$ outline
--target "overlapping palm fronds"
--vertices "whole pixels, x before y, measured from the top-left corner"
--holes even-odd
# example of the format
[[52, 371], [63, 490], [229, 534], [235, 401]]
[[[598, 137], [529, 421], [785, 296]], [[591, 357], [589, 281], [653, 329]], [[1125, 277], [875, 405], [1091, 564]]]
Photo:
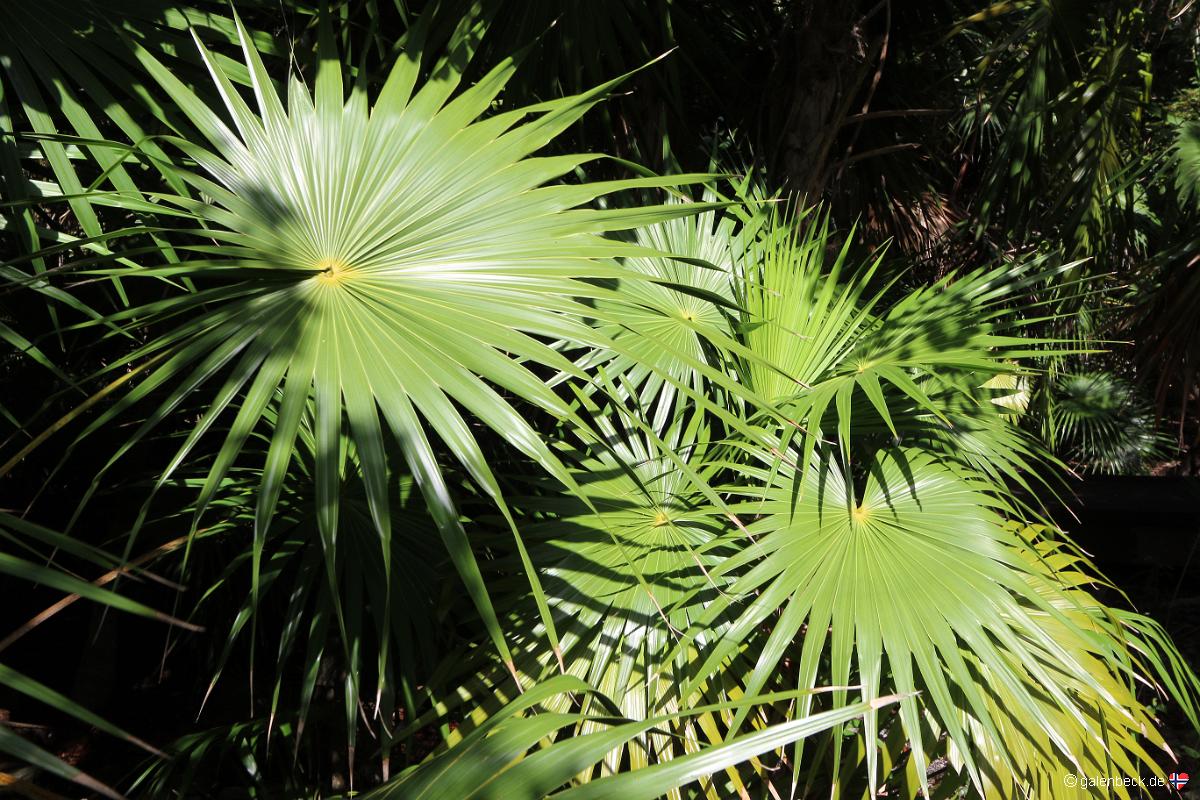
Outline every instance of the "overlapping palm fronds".
[[[618, 775], [609, 775], [555, 792], [579, 772], [589, 772], [606, 754], [679, 718], [683, 713], [626, 720], [612, 702], [580, 680], [562, 675], [540, 684], [481, 725], [454, 748], [405, 773], [390, 784], [366, 795], [373, 800], [454, 796], [479, 800], [512, 797], [552, 797], [561, 800], [588, 800], [618, 796], [648, 800], [669, 795], [678, 787], [699, 782], [718, 796], [727, 796], [730, 789], [718, 775], [721, 771], [894, 702], [896, 698], [882, 698], [874, 704], [858, 703], [774, 726], [696, 750], [673, 761]], [[526, 712], [557, 697], [567, 699], [594, 698], [593, 711], [531, 714]], [[738, 708], [750, 708], [772, 698], [748, 698], [740, 702], [691, 708], [686, 715], [697, 715]], [[539, 742], [561, 728], [578, 726], [587, 731], [556, 746], [538, 749]]]
[[[678, 205], [599, 211], [580, 206], [609, 192], [694, 181], [698, 176], [650, 177], [575, 186], [545, 184], [596, 156], [530, 156], [602, 98], [614, 83], [578, 95], [480, 120], [519, 61], [509, 57], [473, 86], [451, 97], [486, 23], [464, 20], [429, 81], [419, 85], [422, 25], [409, 31], [408, 47], [372, 106], [361, 83], [345, 98], [340, 65], [328, 36], [321, 52], [314, 96], [293, 76], [285, 108], [246, 30], [238, 28], [256, 102], [252, 110], [208, 49], [200, 48], [233, 127], [146, 52], [144, 64], [213, 149], [179, 139], [174, 143], [207, 174], [175, 168], [175, 174], [211, 200], [159, 193], [149, 202], [123, 193], [106, 197], [116, 207], [176, 220], [185, 262], [130, 269], [120, 266], [102, 274], [192, 282], [198, 289], [107, 316], [115, 325], [163, 325], [162, 334], [123, 361], [149, 367], [144, 382], [89, 426], [96, 430], [159, 387], [172, 387], [129, 441], [131, 447], [197, 390], [209, 391], [210, 409], [160, 478], [164, 483], [222, 414], [237, 404], [233, 423], [201, 494], [200, 515], [278, 388], [284, 393], [263, 472], [255, 535], [260, 544], [272, 516], [308, 397], [315, 398], [316, 480], [322, 537], [337, 538], [338, 475], [345, 454], [338, 442], [344, 424], [358, 447], [367, 495], [385, 553], [389, 533], [385, 436], [394, 436], [445, 541], [501, 652], [507, 648], [459, 523], [427, 431], [434, 433], [484, 491], [502, 503], [496, 478], [463, 415], [463, 409], [568, 485], [572, 484], [558, 459], [501, 390], [555, 418], [574, 416], [537, 371], [587, 376], [539, 339], [548, 335], [592, 347], [608, 346], [583, 319], [598, 313], [584, 298], [628, 306], [623, 296], [584, 279], [641, 277], [612, 263], [613, 256], [653, 251], [597, 235], [692, 212]], [[186, 240], [201, 234], [214, 244]]]
[[[990, 797], [1061, 795], [1064, 774], [1134, 774], [1157, 767], [1166, 742], [1147, 695], [1166, 695], [1196, 724], [1200, 683], [1154, 621], [1100, 600], [1106, 582], [1044, 511], [1066, 469], [1032, 434], [1031, 386], [1059, 387], [1063, 459], [1109, 469], [1154, 439], [1149, 411], [1111, 402], [1124, 384], [1042, 376], [1047, 355], [1062, 360], [1087, 347], [1058, 339], [1087, 266], [1018, 254], [914, 278], [872, 232], [870, 252], [828, 205], [770, 201], [760, 173], [660, 175], [586, 149], [639, 154], [649, 140], [674, 164], [655, 104], [624, 103], [597, 127], [577, 124], [628, 80], [672, 42], [731, 42], [763, 30], [800, 42], [802, 13], [754, 3], [741, 20], [707, 0], [641, 6], [490, 2], [301, 4], [292, 42], [251, 29], [267, 15], [119, 3], [129, 19], [97, 29], [81, 53], [55, 47], [105, 17], [88, 1], [49, 0], [64, 25], [22, 7], [0, 34], [0, 146], [12, 249], [0, 269], [5, 308], [0, 334], [56, 391], [24, 421], [13, 406], [0, 474], [39, 501], [71, 486], [69, 535], [4, 516], [0, 570], [125, 611], [213, 632], [206, 640], [171, 638], [162, 660], [191, 658], [199, 721], [126, 786], [145, 796], [229, 791], [288, 797], [365, 790], [374, 798], [875, 796], [882, 792]], [[1125, 157], [1146, 101], [1136, 9], [1104, 25], [1079, 4], [1033, 1], [991, 7], [969, 27], [1009, 26], [978, 72], [992, 89], [967, 125], [981, 135], [977, 232], [1021, 241], [1053, 231], [1061, 253], [1093, 254], [1115, 240], [1135, 159]], [[125, 576], [135, 542], [169, 535], [172, 547], [155, 551], [187, 588], [173, 617], [53, 569], [61, 552]], [[124, 560], [84, 545], [103, 492], [130, 517]], [[124, 739], [130, 736], [33, 679], [1, 667], [4, 684]], [[113, 791], [0, 727], [0, 750], [102, 792]], [[675, 68], [656, 73], [676, 127], [694, 115]], [[712, 157], [713, 136], [732, 148], [769, 128], [747, 132], [690, 130]], [[837, 69], [871, 62], [890, 30], [868, 42]], [[810, 143], [794, 142], [756, 158], [788, 161]], [[747, 42], [741, 66], [767, 61], [766, 45]], [[856, 7], [845, 12], [874, 31], [883, 18]], [[564, 66], [602, 48], [585, 70]], [[841, 118], [819, 141], [842, 141]], [[946, 764], [935, 790], [929, 767]]]

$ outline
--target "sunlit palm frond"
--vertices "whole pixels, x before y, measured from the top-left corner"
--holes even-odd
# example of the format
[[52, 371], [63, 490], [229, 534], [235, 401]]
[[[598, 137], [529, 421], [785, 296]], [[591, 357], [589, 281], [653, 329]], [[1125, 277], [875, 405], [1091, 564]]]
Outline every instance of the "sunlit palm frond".
[[[579, 362], [584, 369], [602, 368], [610, 379], [626, 387], [639, 408], [646, 409], [654, 428], [661, 430], [672, 415], [680, 384], [695, 393], [722, 393], [722, 387], [710, 380], [704, 368], [723, 374], [728, 371], [729, 349], [737, 346], [733, 337], [734, 291], [734, 260], [737, 246], [754, 229], [754, 219], [740, 224], [733, 215], [710, 210], [641, 227], [635, 231], [636, 242], [651, 255], [631, 257], [624, 262], [634, 277], [620, 281], [615, 290], [623, 295], [621, 303], [600, 302], [606, 318], [597, 325], [600, 332], [619, 345], [620, 350], [596, 350]], [[667, 204], [683, 206], [688, 201], [676, 199]], [[706, 193], [706, 201], [716, 200], [712, 193]]]
[[[719, 798], [733, 791], [720, 777], [720, 771], [895, 702], [896, 698], [881, 698], [875, 703], [853, 703], [834, 710], [786, 722], [704, 747], [674, 760], [619, 775], [606, 775], [572, 786], [572, 779], [581, 772], [588, 773], [612, 750], [689, 715], [751, 708], [770, 698], [753, 698], [632, 720], [625, 719], [612, 701], [584, 682], [570, 676], [558, 676], [537, 685], [465, 737], [463, 741], [399, 776], [395, 781], [368, 794], [368, 800], [389, 800], [452, 797], [468, 800], [500, 800], [513, 797], [547, 797], [562, 800], [591, 800], [615, 797], [646, 800], [672, 795], [675, 789], [699, 782], [701, 792], [708, 788]], [[540, 742], [566, 727], [588, 730], [550, 747], [539, 747]], [[538, 707], [559, 699], [566, 711], [533, 713]], [[570, 709], [573, 701], [590, 698], [587, 712]]]
[[846, 464], [888, 442], [905, 441], [941, 451], [949, 459], [964, 459], [1006, 480], [1026, 481], [1026, 472], [1040, 461], [1031, 442], [1002, 418], [1002, 408], [991, 401], [998, 393], [983, 388], [998, 375], [1019, 375], [1028, 370], [1021, 360], [1039, 356], [1038, 341], [1025, 335], [1024, 323], [1010, 312], [1026, 291], [1056, 274], [1034, 262], [1022, 270], [1006, 266], [946, 277], [931, 285], [904, 292], [871, 286], [878, 258], [856, 268], [851, 261], [849, 240], [837, 248], [827, 220], [815, 218], [810, 210], [795, 218], [777, 217], [738, 262], [743, 281], [741, 338], [752, 357], [740, 359], [738, 368], [746, 384], [786, 412], [795, 425], [806, 464], [820, 441], [835, 443]]
[[[597, 418], [597, 428], [605, 434], [606, 445], [583, 448], [568, 457], [579, 488], [573, 495], [539, 494], [513, 500], [526, 520], [521, 530], [559, 636], [559, 650], [549, 649], [541, 625], [537, 599], [526, 587], [502, 602], [514, 644], [516, 670], [530, 686], [561, 671], [583, 680], [612, 700], [622, 717], [642, 721], [661, 714], [679, 715], [696, 706], [728, 696], [721, 680], [702, 690], [682, 692], [691, 656], [674, 652], [674, 646], [722, 585], [711, 573], [732, 551], [714, 551], [711, 546], [731, 522], [705, 498], [704, 476], [689, 473], [702, 468], [709, 433], [698, 415], [677, 420], [661, 437], [634, 429], [615, 412]], [[624, 763], [637, 770], [694, 751], [724, 724], [707, 713], [662, 722], [663, 732], [644, 732], [616, 745], [604, 758], [604, 774], [619, 772]], [[499, 663], [481, 670], [462, 689], [473, 697], [472, 719], [486, 719], [496, 711], [497, 702], [510, 695]], [[598, 730], [596, 723], [583, 719], [575, 733], [586, 735]], [[546, 701], [552, 711], [565, 712], [571, 705], [563, 699]]]
[[150, 367], [143, 382], [88, 428], [95, 430], [159, 388], [165, 392], [126, 450], [198, 390], [209, 392], [209, 409], [161, 478], [165, 481], [221, 416], [238, 408], [201, 494], [201, 513], [277, 390], [283, 394], [262, 476], [256, 522], [255, 570], [309, 397], [315, 399], [316, 481], [319, 529], [330, 545], [337, 537], [343, 429], [356, 443], [371, 513], [386, 553], [389, 525], [385, 429], [396, 441], [498, 649], [507, 649], [442, 474], [436, 442], [442, 443], [484, 491], [499, 501], [500, 487], [467, 419], [476, 419], [569, 486], [571, 477], [517, 404], [587, 426], [546, 383], [558, 373], [588, 378], [547, 343], [554, 340], [606, 346], [589, 322], [599, 313], [587, 297], [621, 304], [623, 295], [596, 285], [594, 279], [638, 277], [611, 259], [647, 251], [601, 234], [703, 211], [700, 205], [597, 210], [586, 205], [603, 194], [699, 180], [699, 176], [654, 177], [577, 185], [552, 183], [595, 155], [532, 156], [610, 91], [613, 84], [525, 109], [486, 116], [518, 62], [509, 57], [471, 87], [455, 92], [487, 21], [471, 18], [463, 21], [428, 80], [421, 82], [422, 24], [410, 29], [407, 48], [372, 105], [364, 85], [355, 85], [346, 99], [340, 62], [325, 31], [313, 94], [293, 75], [285, 106], [245, 28], [238, 27], [255, 100], [251, 108], [220, 64], [199, 45], [229, 119], [208, 106], [147, 52], [142, 63], [209, 142], [175, 142], [201, 171], [177, 173], [209, 200], [164, 194], [149, 204], [127, 195], [108, 198], [113, 205], [181, 219], [179, 250], [191, 254], [182, 264], [112, 272], [149, 277], [189, 278], [199, 289], [112, 316], [111, 321], [160, 326], [161, 334], [125, 360]]
[[[990, 482], [917, 450], [883, 450], [866, 467], [865, 485], [858, 490], [831, 459], [799, 472], [794, 451], [781, 469], [769, 453], [745, 474], [764, 487], [760, 496], [748, 488], [738, 512], [757, 516], [746, 532], [756, 538], [717, 571], [719, 576], [738, 575], [725, 592], [743, 603], [716, 598], [699, 629], [726, 614], [734, 621], [699, 675], [708, 675], [768, 618], [775, 621], [745, 687], [754, 694], [774, 674], [785, 654], [799, 652], [798, 677], [800, 688], [813, 688], [827, 658], [833, 685], [861, 684], [863, 700], [881, 693], [921, 691], [921, 698], [901, 701], [900, 717], [920, 777], [929, 765], [927, 714], [954, 747], [966, 774], [982, 788], [993, 769], [1015, 777], [1018, 786], [1029, 786], [1041, 771], [1063, 770], [1082, 759], [1102, 756], [1095, 743], [1104, 734], [1092, 708], [1106, 702], [1131, 735], [1149, 722], [1122, 683], [1120, 638], [1097, 640], [1088, 621], [1072, 616], [1076, 606], [1047, 571], [1023, 555], [1027, 544], [1004, 519], [1005, 503], [989, 496]], [[1133, 761], [1151, 761], [1129, 735], [1124, 741]], [[875, 742], [879, 723], [868, 715], [863, 736]], [[866, 759], [875, 784], [879, 757], [868, 747]], [[1044, 764], [1028, 754], [1039, 751]]]
[[[1036, 796], [1092, 797], [1095, 787], [1075, 783], [1068, 775], [1105, 776], [1143, 774], [1160, 770], [1147, 748], [1169, 751], [1155, 723], [1153, 711], [1138, 696], [1170, 691], [1190, 718], [1197, 714], [1197, 681], [1188, 668], [1178, 669], [1183, 660], [1147, 617], [1101, 604], [1088, 590], [1087, 585], [1106, 585], [1082, 554], [1045, 527], [1010, 524], [1021, 540], [1017, 550], [1030, 566], [1029, 583], [1056, 612], [1034, 611], [1033, 615], [1045, 629], [1094, 679], [1095, 686], [1085, 685], [1064, 674], [1058, 677], [1078, 701], [1075, 709], [1059, 707], [1046, 696], [1035, 697], [1041, 710], [1054, 722], [1049, 729], [1030, 728], [1011, 691], [983, 665], [973, 662], [980, 670], [980, 679], [990, 687], [988, 705], [998, 723], [1001, 739], [993, 743], [983, 736], [978, 719], [964, 711], [963, 722], [980, 746], [986, 797], [1009, 797], [1014, 787], [1025, 787]], [[1137, 795], [1117, 780], [1109, 789], [1117, 796], [1127, 798]], [[949, 747], [950, 762], [961, 768], [964, 759], [954, 746]], [[1069, 746], [1065, 751], [1056, 745], [1050, 731], [1061, 732]], [[1116, 705], [1096, 692], [1095, 684], [1120, 704]]]

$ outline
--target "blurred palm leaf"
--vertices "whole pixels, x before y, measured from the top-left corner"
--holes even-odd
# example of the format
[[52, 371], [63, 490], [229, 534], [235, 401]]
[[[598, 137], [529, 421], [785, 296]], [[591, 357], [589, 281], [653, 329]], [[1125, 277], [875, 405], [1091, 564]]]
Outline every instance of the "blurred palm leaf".
[[[333, 543], [321, 536], [314, 480], [317, 455], [311, 417], [306, 417], [299, 430], [296, 449], [262, 548], [258, 594], [244, 592], [253, 579], [255, 509], [259, 481], [254, 471], [237, 469], [226, 476], [211, 506], [218, 518], [195, 535], [195, 548], [230, 542], [234, 556], [225, 556], [220, 571], [210, 576], [193, 613], [195, 619], [217, 619], [227, 628], [200, 711], [228, 672], [238, 645], [249, 645], [251, 696], [261, 691], [270, 698], [264, 741], [285, 725], [297, 751], [308, 744], [308, 722], [321, 677], [342, 672], [346, 679], [338, 681], [343, 711], [339, 733], [348, 752], [348, 769], [353, 774], [361, 718], [372, 737], [382, 741], [380, 760], [387, 776], [396, 707], [412, 719], [432, 670], [438, 643], [436, 600], [440, 583], [449, 577], [441, 570], [434, 525], [408, 475], [393, 479], [388, 486], [389, 553], [380, 559], [378, 532], [366, 494], [360, 460], [352, 440], [343, 441], [346, 454], [339, 480], [338, 537]], [[204, 485], [204, 467], [197, 467], [185, 484], [196, 490]], [[197, 568], [185, 562], [180, 566], [194, 579]], [[225, 620], [228, 604], [233, 605], [232, 621]], [[256, 651], [265, 645], [270, 648], [266, 657]], [[195, 509], [185, 507], [179, 514], [189, 516]], [[389, 464], [400, 458], [388, 452]], [[262, 660], [274, 666], [263, 670]]]
[[1067, 256], [1104, 255], [1106, 248], [1118, 249], [1130, 240], [1125, 231], [1130, 215], [1129, 172], [1143, 166], [1129, 157], [1138, 138], [1152, 78], [1148, 54], [1141, 49], [1141, 33], [1147, 12], [1137, 8], [1122, 9], [1112, 20], [1097, 15], [1094, 5], [1074, 0], [1023, 0], [992, 4], [960, 25], [994, 26], [996, 34], [980, 63], [983, 86], [971, 115], [975, 128], [996, 127], [996, 150], [987, 157], [976, 231], [980, 236], [993, 221], [1002, 221], [1005, 233], [1025, 240], [1051, 223], [1062, 227], [1054, 231], [1066, 244]]
[[1173, 155], [1175, 174], [1174, 182], [1180, 203], [1185, 204], [1189, 202], [1200, 204], [1200, 121], [1192, 121], [1180, 123], [1177, 129]]
[[[394, 782], [367, 794], [368, 800], [386, 800], [451, 797], [467, 799], [552, 797], [567, 800], [617, 797], [651, 800], [671, 793], [676, 788], [698, 781], [705, 783], [708, 776], [894, 702], [896, 698], [881, 698], [878, 702], [849, 704], [836, 710], [794, 720], [708, 746], [673, 761], [623, 774], [598, 778], [580, 785], [569, 786], [572, 776], [591, 769], [610, 751], [679, 717], [676, 713], [627, 722], [607, 698], [576, 678], [559, 675], [532, 688], [454, 746], [399, 776]], [[593, 711], [536, 712], [538, 706], [556, 697], [594, 697]], [[591, 729], [550, 747], [539, 747], [540, 742], [563, 728]], [[736, 707], [748, 708], [769, 698], [748, 698], [740, 703], [696, 708], [687, 713], [704, 713]]]
[[1048, 423], [1053, 429], [1053, 436], [1048, 437], [1065, 457], [1084, 471], [1111, 474], [1137, 474], [1143, 472], [1157, 460], [1164, 460], [1168, 452], [1169, 439], [1157, 430], [1154, 410], [1150, 403], [1138, 395], [1137, 388], [1127, 381], [1107, 372], [1060, 375], [1056, 380]]

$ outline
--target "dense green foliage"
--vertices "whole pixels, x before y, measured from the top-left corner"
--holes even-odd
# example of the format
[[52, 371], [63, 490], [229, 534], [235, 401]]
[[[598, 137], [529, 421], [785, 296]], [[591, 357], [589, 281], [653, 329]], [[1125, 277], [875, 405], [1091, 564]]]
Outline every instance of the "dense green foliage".
[[1068, 777], [1159, 775], [1175, 761], [1160, 721], [1165, 706], [1200, 730], [1200, 683], [1159, 623], [1132, 610], [1058, 522], [1070, 472], [1195, 472], [1198, 437], [1200, 6], [1039, 0], [984, 4], [745, 0], [210, 2], [50, 0], [0, 10], [0, 371], [0, 575], [23, 588], [0, 630], [0, 707], [86, 733], [77, 752], [0, 718], [0, 778], [29, 798], [70, 784], [111, 797], [389, 798], [1082, 797], [1108, 793]]

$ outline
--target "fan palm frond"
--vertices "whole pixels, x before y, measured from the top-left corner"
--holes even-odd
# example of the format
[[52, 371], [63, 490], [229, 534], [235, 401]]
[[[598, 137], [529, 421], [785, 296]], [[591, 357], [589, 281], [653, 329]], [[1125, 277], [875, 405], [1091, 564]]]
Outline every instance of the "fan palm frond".
[[552, 339], [621, 350], [590, 326], [598, 298], [617, 305], [630, 302], [595, 280], [645, 276], [615, 264], [618, 256], [650, 254], [648, 249], [601, 235], [702, 211], [703, 204], [597, 210], [586, 205], [604, 194], [701, 180], [701, 176], [648, 177], [577, 185], [552, 183], [595, 155], [532, 155], [603, 98], [617, 82], [537, 106], [485, 116], [520, 60], [511, 56], [470, 87], [454, 94], [487, 22], [473, 17], [462, 22], [427, 81], [420, 83], [422, 43], [429, 21], [409, 29], [407, 47], [372, 105], [361, 83], [346, 93], [329, 29], [324, 28], [314, 92], [292, 76], [285, 106], [248, 32], [236, 24], [254, 96], [253, 108], [240, 94], [227, 70], [198, 42], [231, 125], [149, 53], [140, 54], [145, 67], [209, 143], [175, 141], [201, 171], [173, 171], [208, 200], [161, 193], [152, 204], [126, 194], [106, 196], [111, 205], [180, 221], [178, 250], [191, 256], [180, 263], [100, 272], [157, 279], [187, 279], [199, 288], [104, 318], [111, 323], [160, 326], [161, 334], [122, 362], [146, 366], [145, 379], [83, 432], [95, 431], [158, 389], [165, 393], [121, 452], [135, 444], [193, 393], [208, 391], [208, 411], [160, 478], [164, 483], [221, 416], [238, 408], [200, 496], [201, 514], [278, 389], [283, 396], [263, 470], [256, 522], [255, 573], [305, 407], [315, 399], [316, 487], [321, 535], [331, 544], [337, 537], [343, 429], [356, 443], [371, 511], [385, 554], [390, 532], [385, 437], [394, 437], [498, 649], [508, 649], [444, 480], [434, 442], [441, 442], [484, 491], [503, 505], [499, 485], [467, 419], [476, 419], [570, 487], [570, 475], [515, 403], [587, 427], [546, 382], [560, 373], [588, 382], [588, 375], [547, 345]]

